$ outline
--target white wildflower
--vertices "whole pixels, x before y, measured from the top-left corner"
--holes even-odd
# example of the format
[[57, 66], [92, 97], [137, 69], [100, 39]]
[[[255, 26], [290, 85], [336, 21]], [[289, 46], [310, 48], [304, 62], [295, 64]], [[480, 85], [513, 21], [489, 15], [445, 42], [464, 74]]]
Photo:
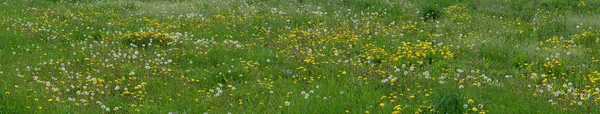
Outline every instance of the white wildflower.
[[462, 73], [465, 71], [461, 69], [457, 69], [457, 72]]

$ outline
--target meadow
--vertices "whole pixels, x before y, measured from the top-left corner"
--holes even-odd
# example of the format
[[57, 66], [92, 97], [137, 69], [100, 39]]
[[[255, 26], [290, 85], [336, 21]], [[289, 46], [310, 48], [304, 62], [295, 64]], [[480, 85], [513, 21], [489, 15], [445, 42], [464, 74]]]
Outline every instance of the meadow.
[[596, 0], [0, 0], [0, 106], [0, 113], [152, 113], [186, 114], [239, 113], [321, 113], [328, 114], [351, 113], [390, 113], [394, 114], [413, 113], [467, 113], [471, 114], [502, 113], [600, 113], [600, 9], [600, 1]]

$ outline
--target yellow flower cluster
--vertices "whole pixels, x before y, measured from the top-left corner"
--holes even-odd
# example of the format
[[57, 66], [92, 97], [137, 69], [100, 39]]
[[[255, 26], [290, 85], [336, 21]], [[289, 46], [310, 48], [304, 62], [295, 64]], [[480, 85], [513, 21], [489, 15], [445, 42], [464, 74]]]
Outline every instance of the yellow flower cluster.
[[428, 41], [425, 41], [421, 42], [414, 43], [408, 42], [402, 42], [402, 46], [393, 54], [391, 55], [392, 61], [407, 60], [415, 60], [422, 61], [426, 59], [424, 58], [431, 57], [429, 58], [449, 59], [454, 57], [454, 52], [451, 51], [448, 47], [444, 46], [438, 46], [438, 45]]

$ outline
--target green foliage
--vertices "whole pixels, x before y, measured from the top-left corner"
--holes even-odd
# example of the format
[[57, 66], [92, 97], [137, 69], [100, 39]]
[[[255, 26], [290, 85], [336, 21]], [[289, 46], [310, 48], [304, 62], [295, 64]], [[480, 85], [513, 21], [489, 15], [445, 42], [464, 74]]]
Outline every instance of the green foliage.
[[437, 113], [444, 114], [453, 114], [464, 113], [463, 103], [460, 101], [464, 101], [459, 95], [455, 94], [448, 93], [447, 95], [443, 96], [439, 103], [436, 106]]

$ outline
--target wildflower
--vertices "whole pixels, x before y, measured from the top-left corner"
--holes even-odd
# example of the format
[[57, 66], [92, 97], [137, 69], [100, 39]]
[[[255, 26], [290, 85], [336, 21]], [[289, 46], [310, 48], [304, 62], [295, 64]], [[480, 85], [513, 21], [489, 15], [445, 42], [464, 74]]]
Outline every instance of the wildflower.
[[393, 107], [395, 108], [393, 109], [398, 110], [402, 110], [402, 106], [401, 105], [397, 105]]
[[379, 106], [383, 108], [385, 105], [385, 103], [380, 103]]
[[473, 99], [469, 99], [468, 102], [470, 104], [474, 102], [474, 100]]
[[389, 79], [385, 79], [381, 80], [382, 83], [386, 83], [388, 80]]
[[543, 81], [542, 79], [542, 83], [547, 83], [548, 81], [547, 77], [546, 79], [545, 77]]
[[288, 101], [286, 101], [284, 102], [286, 106], [290, 106], [291, 103]]
[[135, 73], [136, 72], [132, 71], [128, 74], [131, 76], [135, 75]]
[[121, 94], [125, 95], [129, 95], [131, 93], [127, 91], [126, 91]]
[[310, 94], [303, 94], [306, 96], [303, 98], [308, 99], [309, 95]]
[[478, 110], [476, 107], [473, 107], [471, 110], [475, 112]]
[[291, 75], [293, 73], [292, 70], [287, 69], [282, 71], [284, 72], [284, 73], [288, 75]]
[[582, 6], [586, 6], [588, 5], [584, 2], [586, 1], [578, 1], [580, 2], [576, 5], [580, 7]]
[[5, 92], [6, 95], [10, 95], [10, 92]]
[[369, 114], [369, 113], [368, 109], [366, 112], [365, 110], [365, 114]]

